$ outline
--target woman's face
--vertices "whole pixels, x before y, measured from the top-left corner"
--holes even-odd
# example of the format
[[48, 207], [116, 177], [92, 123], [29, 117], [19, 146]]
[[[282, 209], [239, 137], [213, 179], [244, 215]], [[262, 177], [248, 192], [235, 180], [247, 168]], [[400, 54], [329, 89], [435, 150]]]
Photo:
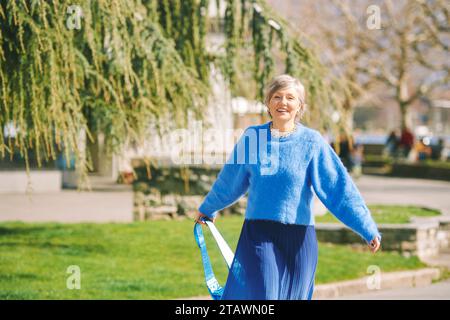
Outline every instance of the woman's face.
[[284, 122], [294, 120], [297, 113], [300, 107], [300, 99], [298, 93], [296, 89], [292, 87], [288, 87], [277, 91], [273, 94], [269, 102], [269, 111], [274, 121], [280, 120]]

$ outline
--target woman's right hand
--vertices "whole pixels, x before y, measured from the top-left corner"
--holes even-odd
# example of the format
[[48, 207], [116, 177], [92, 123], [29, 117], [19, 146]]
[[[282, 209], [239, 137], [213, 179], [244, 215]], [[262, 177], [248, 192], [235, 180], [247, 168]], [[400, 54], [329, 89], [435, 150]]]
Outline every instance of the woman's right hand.
[[376, 253], [379, 249], [381, 245], [381, 244], [380, 240], [378, 236], [377, 236], [369, 243], [369, 247], [372, 252], [372, 253]]
[[213, 222], [214, 224], [215, 222], [216, 217], [215, 217], [212, 219], [207, 216], [203, 214], [198, 211], [197, 212], [197, 216], [195, 218], [195, 222], [197, 223], [204, 224], [206, 223], [202, 220], [200, 219], [203, 217]]

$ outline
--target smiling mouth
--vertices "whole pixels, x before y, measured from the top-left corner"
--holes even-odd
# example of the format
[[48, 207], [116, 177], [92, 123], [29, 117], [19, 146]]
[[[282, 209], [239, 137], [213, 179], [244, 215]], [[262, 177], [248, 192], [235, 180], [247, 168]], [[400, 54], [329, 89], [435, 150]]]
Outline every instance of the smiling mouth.
[[288, 111], [289, 110], [280, 108], [275, 110], [279, 113], [285, 114], [283, 113], [288, 113]]

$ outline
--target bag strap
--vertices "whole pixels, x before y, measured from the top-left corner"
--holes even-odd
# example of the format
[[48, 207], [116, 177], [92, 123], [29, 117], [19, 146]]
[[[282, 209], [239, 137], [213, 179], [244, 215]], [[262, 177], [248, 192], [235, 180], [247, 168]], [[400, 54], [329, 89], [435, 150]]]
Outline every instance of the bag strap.
[[[201, 223], [196, 223], [194, 226], [194, 236], [199, 247], [201, 252], [202, 261], [204, 269], [206, 284], [209, 292], [213, 300], [220, 300], [222, 296], [224, 289], [218, 282], [215, 277], [207, 251], [206, 245]], [[220, 251], [226, 262], [229, 269], [231, 268], [231, 265], [234, 258], [234, 254], [213, 223], [205, 218], [201, 218], [206, 224], [210, 230], [218, 246]]]

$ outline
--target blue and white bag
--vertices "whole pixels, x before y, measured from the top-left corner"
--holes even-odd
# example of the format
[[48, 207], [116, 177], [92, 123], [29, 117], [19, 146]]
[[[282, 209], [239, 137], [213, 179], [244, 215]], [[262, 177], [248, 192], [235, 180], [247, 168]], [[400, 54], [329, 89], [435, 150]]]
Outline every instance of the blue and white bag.
[[[203, 236], [202, 224], [196, 223], [194, 227], [194, 235], [197, 243], [201, 251], [202, 260], [204, 269], [206, 284], [209, 292], [213, 300], [220, 300], [223, 294], [224, 288], [220, 285], [215, 277], [208, 254], [207, 252], [204, 235]], [[202, 217], [202, 221], [204, 221], [210, 230], [218, 246], [221, 253], [224, 258], [229, 269], [230, 269], [234, 258], [234, 254], [215, 226], [212, 222]]]

